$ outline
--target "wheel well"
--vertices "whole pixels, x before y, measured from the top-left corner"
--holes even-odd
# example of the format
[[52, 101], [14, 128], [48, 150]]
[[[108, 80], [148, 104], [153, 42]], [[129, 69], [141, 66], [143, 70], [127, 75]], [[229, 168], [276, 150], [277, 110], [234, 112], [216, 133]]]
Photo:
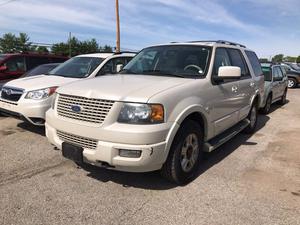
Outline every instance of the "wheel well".
[[206, 124], [204, 118], [202, 114], [198, 112], [195, 112], [190, 114], [183, 120], [182, 124], [183, 123], [186, 121], [191, 120], [197, 122], [201, 127], [205, 137], [206, 137], [206, 133], [207, 129], [206, 128]]
[[257, 108], [259, 108], [260, 102], [260, 96], [256, 95], [256, 97], [254, 99], [252, 104], [256, 104]]

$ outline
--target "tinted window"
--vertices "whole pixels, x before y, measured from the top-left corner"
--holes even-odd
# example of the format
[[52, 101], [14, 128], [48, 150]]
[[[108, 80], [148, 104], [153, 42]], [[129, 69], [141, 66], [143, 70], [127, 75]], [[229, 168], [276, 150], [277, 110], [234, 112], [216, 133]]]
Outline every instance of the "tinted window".
[[24, 75], [23, 77], [28, 77], [38, 75], [46, 74], [51, 70], [58, 66], [58, 64], [45, 64], [47, 65], [42, 65], [38, 66], [33, 69], [29, 71], [25, 74]]
[[118, 57], [110, 60], [103, 66], [101, 70], [100, 70], [98, 75], [109, 74], [115, 74], [117, 73], [116, 68], [117, 70], [117, 65], [122, 64], [124, 66], [133, 58], [127, 57]]
[[18, 56], [16, 57], [15, 57], [8, 59], [4, 65], [7, 67], [7, 71], [10, 72], [22, 72], [26, 71], [26, 69], [24, 57]]
[[133, 74], [141, 74], [154, 75], [169, 76], [198, 77], [205, 77], [208, 67], [208, 62], [210, 57], [211, 49], [210, 47], [194, 46], [170, 45], [168, 46], [160, 46], [152, 47], [144, 49], [135, 57], [130, 61], [124, 69], [122, 73]]
[[241, 75], [244, 76], [249, 76], [249, 74], [247, 66], [246, 66], [244, 58], [241, 53], [238, 49], [227, 49], [230, 57], [231, 58], [231, 62], [232, 66], [240, 67], [241, 69]]
[[217, 48], [216, 51], [214, 64], [213, 71], [213, 76], [217, 76], [218, 74], [219, 67], [226, 66], [231, 66], [231, 62], [228, 53], [225, 48]]
[[267, 81], [272, 81], [272, 76], [271, 67], [262, 67], [262, 69], [264, 76], [264, 80]]
[[45, 64], [49, 63], [49, 59], [46, 57], [37, 57], [27, 56], [27, 69], [29, 70], [34, 68], [39, 65], [44, 64]]
[[287, 72], [285, 68], [286, 67], [280, 66], [280, 68], [282, 72], [284, 77], [286, 77], [287, 76]]
[[49, 75], [54, 75], [66, 77], [81, 78], [89, 76], [101, 63], [104, 59], [103, 58], [91, 57], [74, 57], [63, 63], [54, 69], [49, 72]]
[[246, 54], [249, 60], [254, 72], [256, 76], [260, 76], [263, 75], [262, 69], [257, 56], [254, 52], [250, 51], [245, 51]]
[[283, 76], [283, 74], [279, 66], [277, 66], [273, 68], [273, 74], [274, 72], [273, 76], [274, 78], [282, 80]]

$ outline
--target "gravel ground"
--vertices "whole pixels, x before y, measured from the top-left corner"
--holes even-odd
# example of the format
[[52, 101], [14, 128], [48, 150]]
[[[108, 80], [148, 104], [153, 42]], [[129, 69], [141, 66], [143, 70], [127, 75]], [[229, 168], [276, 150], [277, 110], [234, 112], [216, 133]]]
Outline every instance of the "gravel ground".
[[0, 224], [20, 224], [24, 225], [47, 224], [131, 224], [211, 224], [215, 225], [256, 224], [284, 224], [293, 225], [300, 224], [300, 149], [299, 145], [300, 117], [300, 89], [289, 90], [289, 103], [282, 107], [274, 105], [270, 114], [266, 116], [260, 116], [258, 130], [253, 136], [239, 135], [235, 138], [217, 150], [207, 155], [197, 178], [188, 185], [181, 187], [175, 186], [162, 179], [157, 172], [138, 174], [110, 171], [90, 166], [83, 168], [78, 168], [73, 162], [63, 159], [59, 151], [54, 150], [45, 137], [43, 128], [36, 128], [11, 118], [0, 117]]

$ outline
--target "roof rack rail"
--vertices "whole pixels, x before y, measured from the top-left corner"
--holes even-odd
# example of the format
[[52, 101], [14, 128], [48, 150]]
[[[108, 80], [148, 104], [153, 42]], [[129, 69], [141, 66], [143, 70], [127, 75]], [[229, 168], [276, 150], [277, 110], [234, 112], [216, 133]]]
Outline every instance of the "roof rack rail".
[[199, 41], [188, 41], [188, 43], [192, 43], [203, 42], [211, 42], [223, 44], [237, 46], [241, 47], [246, 48], [246, 46], [238, 43], [228, 41], [224, 40], [203, 40]]
[[230, 45], [239, 46], [245, 48], [246, 48], [246, 46], [238, 43], [228, 41], [224, 40], [218, 40], [217, 43], [225, 44]]
[[125, 53], [130, 53], [137, 54], [137, 52], [133, 51], [122, 51], [118, 52], [114, 52], [114, 55]]

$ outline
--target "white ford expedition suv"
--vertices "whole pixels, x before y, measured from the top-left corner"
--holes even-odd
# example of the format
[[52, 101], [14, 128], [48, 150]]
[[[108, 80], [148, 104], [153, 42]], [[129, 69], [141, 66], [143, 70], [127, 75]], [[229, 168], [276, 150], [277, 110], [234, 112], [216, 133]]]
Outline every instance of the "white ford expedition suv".
[[108, 75], [91, 80], [75, 82], [58, 89], [52, 106], [46, 116], [46, 134], [50, 142], [62, 151], [63, 156], [77, 162], [82, 162], [117, 170], [133, 172], [140, 172], [160, 170], [165, 177], [174, 182], [181, 184], [188, 182], [194, 177], [201, 160], [204, 151], [212, 151], [241, 131], [253, 132], [256, 126], [257, 118], [257, 111], [260, 106], [264, 88], [264, 77], [256, 54], [242, 45], [225, 41], [199, 41], [195, 42], [174, 43], [149, 47], [142, 50], [124, 69], [121, 74], [112, 76]]
[[27, 77], [11, 81], [4, 85], [0, 93], [0, 113], [19, 118], [35, 125], [44, 125], [46, 111], [50, 108], [52, 100], [52, 95], [59, 86], [79, 80], [92, 78], [110, 73], [114, 73], [117, 72], [118, 65], [124, 65], [132, 59], [135, 54], [131, 53], [127, 53], [100, 53], [79, 55], [70, 59], [52, 70], [47, 74], [31, 77]]

